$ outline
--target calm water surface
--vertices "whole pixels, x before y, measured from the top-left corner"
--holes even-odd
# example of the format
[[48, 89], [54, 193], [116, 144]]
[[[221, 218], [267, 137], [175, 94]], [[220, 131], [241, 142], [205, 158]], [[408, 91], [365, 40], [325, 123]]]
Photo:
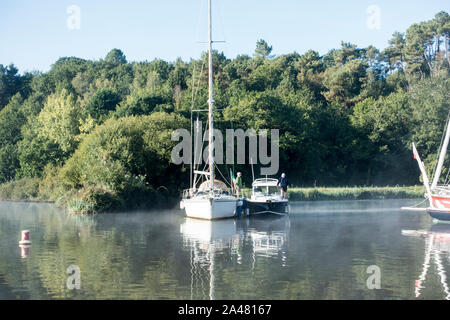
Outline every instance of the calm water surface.
[[[449, 271], [450, 224], [434, 224], [432, 219], [422, 212], [402, 212], [398, 208], [420, 202], [416, 200], [354, 201], [292, 203], [290, 216], [281, 218], [248, 218], [210, 222], [184, 218], [181, 211], [145, 212], [101, 215], [94, 217], [73, 217], [49, 204], [0, 202], [0, 299], [445, 299], [450, 297], [446, 275]], [[77, 265], [81, 272], [81, 290], [67, 289], [67, 267]], [[369, 290], [366, 284], [368, 278], [367, 267], [377, 265], [381, 272], [381, 289]], [[18, 247], [20, 231], [25, 229], [31, 230], [32, 246], [27, 249]]]

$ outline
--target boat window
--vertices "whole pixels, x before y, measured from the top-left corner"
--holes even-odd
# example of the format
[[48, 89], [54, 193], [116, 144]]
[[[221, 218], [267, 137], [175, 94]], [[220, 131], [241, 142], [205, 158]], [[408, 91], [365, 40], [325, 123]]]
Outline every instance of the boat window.
[[269, 194], [276, 194], [280, 193], [280, 191], [279, 187], [275, 186], [270, 186], [269, 189]]
[[254, 193], [262, 193], [262, 191], [261, 187], [254, 187], [253, 190]]

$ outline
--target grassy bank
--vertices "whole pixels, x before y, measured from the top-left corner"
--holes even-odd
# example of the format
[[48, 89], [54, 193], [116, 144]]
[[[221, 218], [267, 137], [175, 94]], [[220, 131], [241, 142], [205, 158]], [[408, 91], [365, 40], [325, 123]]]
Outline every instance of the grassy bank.
[[6, 183], [0, 185], [0, 200], [25, 201], [34, 201], [49, 200], [41, 196], [39, 192], [40, 179], [30, 178], [26, 178]]
[[[54, 183], [44, 180], [26, 178], [0, 185], [0, 200], [29, 201], [54, 201], [58, 206], [63, 207], [76, 214], [91, 214], [105, 212], [112, 212], [122, 210], [139, 209], [174, 206], [178, 199], [170, 196], [165, 190], [144, 189], [137, 187], [122, 193], [114, 193], [98, 187], [84, 188], [77, 190], [64, 190], [55, 187]], [[290, 201], [348, 200], [422, 198], [424, 193], [424, 186], [397, 186], [393, 187], [338, 187], [292, 188], [288, 189]], [[244, 196], [250, 196], [250, 189], [244, 189]]]
[[[293, 187], [288, 189], [289, 200], [294, 201], [315, 201], [338, 200], [358, 200], [381, 199], [403, 199], [422, 198], [425, 192], [424, 186], [396, 186], [378, 187], [370, 186], [368, 187], [317, 187], [305, 188]], [[244, 191], [244, 196], [249, 197], [251, 194], [251, 190], [247, 187]]]
[[330, 200], [356, 200], [379, 199], [398, 199], [421, 198], [423, 197], [425, 190], [423, 186], [399, 186], [391, 187], [335, 187], [297, 188], [290, 188], [288, 191], [290, 201], [307, 201]]
[[169, 195], [165, 189], [155, 190], [151, 188], [136, 186], [119, 193], [110, 191], [100, 187], [86, 187], [78, 190], [70, 189], [65, 189], [60, 186], [55, 185], [54, 181], [50, 182], [49, 179], [24, 178], [19, 180], [13, 181], [0, 185], [0, 201], [26, 201], [53, 202], [59, 207], [67, 209], [73, 214], [82, 215], [140, 209], [146, 209], [165, 208], [173, 206], [179, 199]]

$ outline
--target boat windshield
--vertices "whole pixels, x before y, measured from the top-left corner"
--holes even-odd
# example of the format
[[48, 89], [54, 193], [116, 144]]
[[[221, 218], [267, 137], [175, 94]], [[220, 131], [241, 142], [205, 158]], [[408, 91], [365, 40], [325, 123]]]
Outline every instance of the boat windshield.
[[280, 192], [280, 188], [276, 186], [256, 186], [253, 188], [253, 192], [256, 196], [261, 195], [259, 196], [268, 195], [276, 195], [281, 194]]
[[263, 191], [261, 187], [254, 187], [253, 191], [255, 194], [259, 194], [262, 195], [263, 193]]
[[275, 186], [270, 186], [269, 188], [268, 186], [269, 192], [269, 194], [281, 194], [280, 189], [279, 187]]

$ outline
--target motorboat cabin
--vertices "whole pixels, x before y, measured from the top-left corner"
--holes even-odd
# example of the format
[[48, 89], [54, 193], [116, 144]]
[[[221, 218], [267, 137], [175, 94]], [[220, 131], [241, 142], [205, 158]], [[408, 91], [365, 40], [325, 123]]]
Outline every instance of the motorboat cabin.
[[248, 214], [263, 214], [267, 213], [270, 214], [285, 215], [289, 213], [289, 204], [288, 199], [283, 198], [281, 191], [281, 187], [278, 186], [278, 180], [270, 178], [264, 178], [260, 179], [256, 179], [252, 184], [252, 191], [251, 198], [246, 200], [246, 205], [248, 210]]

